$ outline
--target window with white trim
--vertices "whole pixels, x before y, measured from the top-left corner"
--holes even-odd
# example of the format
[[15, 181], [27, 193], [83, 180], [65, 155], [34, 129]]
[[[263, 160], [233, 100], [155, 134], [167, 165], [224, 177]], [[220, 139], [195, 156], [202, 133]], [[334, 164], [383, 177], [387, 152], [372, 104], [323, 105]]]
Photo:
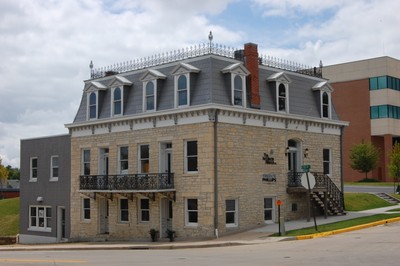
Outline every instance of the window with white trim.
[[31, 157], [30, 160], [30, 181], [37, 181], [38, 173], [38, 158], [36, 157]]
[[91, 92], [89, 93], [88, 102], [88, 115], [89, 119], [97, 119], [98, 109], [98, 94], [96, 90], [95, 92]]
[[82, 201], [82, 220], [90, 220], [91, 218], [91, 207], [90, 198], [83, 198]]
[[86, 149], [82, 150], [82, 165], [81, 170], [83, 175], [90, 175], [90, 151], [89, 149]]
[[231, 75], [235, 78], [233, 78], [232, 91], [232, 104], [236, 106], [245, 106], [245, 77], [241, 75], [233, 74]]
[[143, 103], [144, 111], [155, 111], [156, 109], [157, 97], [156, 82], [155, 80], [151, 80], [144, 83], [144, 101]]
[[149, 145], [147, 144], [141, 144], [143, 145], [139, 145], [139, 173], [149, 173]]
[[185, 144], [185, 172], [189, 173], [192, 172], [198, 172], [198, 144], [197, 140], [187, 140]]
[[327, 93], [329, 92], [322, 91], [321, 94], [321, 109], [322, 117], [325, 118], [331, 118], [331, 103], [330, 94]]
[[226, 227], [237, 227], [238, 225], [238, 201], [235, 199], [230, 199], [225, 201], [225, 217]]
[[52, 156], [51, 155], [50, 164], [51, 164], [50, 171], [50, 180], [54, 181], [58, 180], [59, 170], [59, 157], [56, 155]]
[[29, 230], [42, 231], [51, 232], [51, 225], [52, 211], [50, 206], [30, 206], [29, 211]]
[[270, 197], [266, 197], [265, 199], [264, 197], [264, 222], [270, 222], [274, 221], [274, 199]]
[[176, 107], [189, 106], [190, 104], [190, 89], [189, 84], [190, 79], [189, 72], [188, 74], [178, 75], [180, 76], [175, 76], [176, 96]]
[[198, 224], [198, 199], [186, 199], [185, 202], [185, 225], [188, 226], [197, 226]]
[[288, 112], [288, 98], [287, 87], [285, 84], [281, 83], [278, 87], [277, 101], [278, 103], [278, 111], [281, 112]]
[[122, 115], [123, 113], [123, 90], [119, 87], [117, 87], [112, 90], [113, 93], [112, 98], [112, 111], [113, 111], [112, 115], [115, 116]]
[[129, 222], [129, 208], [128, 199], [124, 198], [120, 198], [119, 201], [119, 222], [125, 223], [123, 222]]
[[128, 150], [129, 152], [128, 146], [121, 146], [123, 147], [119, 147], [119, 158], [118, 169], [120, 174], [128, 174], [129, 165], [128, 160]]
[[149, 199], [145, 198], [141, 198], [139, 204], [139, 216], [140, 222], [149, 222], [150, 220], [150, 203]]
[[326, 175], [331, 175], [331, 150], [329, 149], [323, 149], [323, 173]]

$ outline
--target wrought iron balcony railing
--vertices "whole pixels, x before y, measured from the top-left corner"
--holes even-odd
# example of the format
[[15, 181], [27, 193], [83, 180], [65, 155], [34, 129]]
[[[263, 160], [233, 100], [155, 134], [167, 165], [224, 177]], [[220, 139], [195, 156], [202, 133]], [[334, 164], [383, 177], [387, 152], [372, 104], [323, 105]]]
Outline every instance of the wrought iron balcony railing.
[[149, 173], [147, 174], [141, 174], [119, 175], [84, 175], [80, 176], [80, 190], [87, 190], [110, 191], [148, 191], [161, 190], [174, 189], [174, 177], [173, 173]]
[[[288, 175], [288, 187], [302, 187], [301, 181], [301, 177], [303, 173], [304, 172], [289, 172]], [[315, 188], [326, 188], [327, 186], [326, 176], [322, 173], [312, 172], [314, 173], [312, 173], [316, 180]]]

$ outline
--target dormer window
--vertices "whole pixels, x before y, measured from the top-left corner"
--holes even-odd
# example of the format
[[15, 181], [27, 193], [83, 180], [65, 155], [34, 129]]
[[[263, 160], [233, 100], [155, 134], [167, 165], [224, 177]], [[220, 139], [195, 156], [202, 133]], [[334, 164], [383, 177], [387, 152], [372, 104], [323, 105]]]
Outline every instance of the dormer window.
[[99, 96], [99, 91], [103, 91], [107, 90], [107, 87], [99, 82], [94, 81], [93, 80], [85, 90], [87, 94], [87, 120], [96, 119], [99, 117], [100, 110], [99, 109], [99, 100], [100, 94]]
[[128, 87], [132, 85], [132, 82], [127, 79], [127, 78], [117, 75], [112, 79], [108, 85], [109, 88], [111, 88], [111, 116], [120, 116], [124, 114], [124, 97], [126, 97], [126, 91]]
[[331, 100], [331, 94], [333, 91], [332, 87], [329, 85], [327, 81], [323, 81], [318, 83], [314, 86], [312, 88], [313, 91], [319, 92], [319, 101], [321, 118], [324, 118], [331, 119], [331, 111], [332, 107]]
[[154, 70], [150, 69], [142, 76], [140, 80], [143, 82], [143, 112], [154, 111], [158, 110], [157, 109], [157, 97], [158, 79], [164, 79], [167, 77], [166, 76], [157, 70]]
[[89, 98], [89, 119], [96, 119], [97, 117], [97, 97], [97, 92], [91, 92]]
[[171, 74], [174, 75], [175, 99], [175, 108], [181, 107], [190, 106], [191, 84], [190, 85], [191, 77], [191, 73], [197, 73], [201, 70], [191, 65], [186, 63], [181, 63], [176, 66], [173, 70]]
[[144, 101], [144, 111], [154, 111], [156, 103], [155, 105], [156, 100], [155, 93], [155, 84], [154, 86], [155, 81], [148, 81], [145, 86], [145, 89], [144, 94], [145, 92]]
[[222, 73], [230, 73], [231, 75], [231, 101], [232, 105], [246, 107], [246, 79], [245, 77], [251, 73], [244, 67], [242, 63], [236, 63], [231, 65], [230, 65], [222, 69]]
[[276, 111], [279, 112], [289, 113], [289, 85], [291, 81], [287, 75], [283, 72], [273, 74], [267, 78], [267, 81], [272, 82], [274, 85], [274, 91], [276, 107]]
[[122, 113], [122, 92], [120, 88], [118, 87], [113, 90], [113, 115], [121, 115]]
[[244, 80], [243, 76], [237, 75], [236, 74], [234, 78], [233, 91], [233, 103], [234, 105], [243, 106], [244, 100], [245, 97], [243, 87], [244, 89]]
[[286, 92], [286, 88], [284, 84], [279, 84], [278, 91], [278, 111], [286, 112], [287, 102]]

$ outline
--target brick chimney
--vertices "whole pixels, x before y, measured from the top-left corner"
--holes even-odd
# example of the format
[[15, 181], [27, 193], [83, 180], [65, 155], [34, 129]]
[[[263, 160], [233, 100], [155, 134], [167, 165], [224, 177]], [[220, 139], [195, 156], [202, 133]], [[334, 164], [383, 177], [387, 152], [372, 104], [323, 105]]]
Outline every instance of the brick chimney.
[[244, 57], [245, 67], [249, 70], [250, 74], [247, 78], [250, 91], [250, 107], [260, 109], [260, 105], [259, 82], [259, 66], [258, 51], [257, 44], [251, 43], [246, 43], [244, 46]]

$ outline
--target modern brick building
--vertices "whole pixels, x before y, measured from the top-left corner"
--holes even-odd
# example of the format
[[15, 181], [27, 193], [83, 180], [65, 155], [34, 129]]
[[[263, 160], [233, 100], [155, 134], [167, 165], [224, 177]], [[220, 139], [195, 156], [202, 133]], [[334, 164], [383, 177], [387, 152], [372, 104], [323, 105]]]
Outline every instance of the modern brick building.
[[[158, 230], [160, 238], [167, 237], [167, 229], [175, 231], [178, 238], [207, 238], [277, 222], [276, 200], [282, 200], [282, 214], [287, 220], [308, 217], [310, 212], [309, 196], [324, 214], [337, 214], [343, 211], [341, 163], [341, 144], [342, 132], [347, 123], [339, 120], [331, 101], [332, 88], [321, 76], [320, 69], [300, 67], [292, 63], [275, 60], [258, 55], [257, 44], [247, 43], [241, 51], [210, 44], [201, 46], [96, 70], [91, 67], [91, 78], [85, 81], [80, 105], [74, 121], [66, 126], [69, 130], [71, 143], [70, 180], [70, 240], [150, 240], [149, 229]], [[309, 165], [317, 184], [311, 194], [301, 185], [302, 165]]]
[[388, 171], [389, 156], [394, 142], [399, 141], [400, 131], [400, 61], [390, 57], [381, 57], [327, 66], [323, 67], [323, 76], [328, 79], [334, 89], [333, 98], [336, 110], [342, 119], [350, 122], [350, 126], [345, 129], [343, 137], [343, 161], [344, 177], [345, 181], [357, 181], [365, 178], [365, 174], [357, 172], [350, 167], [350, 163], [349, 156], [351, 147], [364, 141], [373, 143], [380, 151], [380, 160], [377, 168], [367, 175], [368, 177], [377, 179], [381, 181], [391, 181]]

